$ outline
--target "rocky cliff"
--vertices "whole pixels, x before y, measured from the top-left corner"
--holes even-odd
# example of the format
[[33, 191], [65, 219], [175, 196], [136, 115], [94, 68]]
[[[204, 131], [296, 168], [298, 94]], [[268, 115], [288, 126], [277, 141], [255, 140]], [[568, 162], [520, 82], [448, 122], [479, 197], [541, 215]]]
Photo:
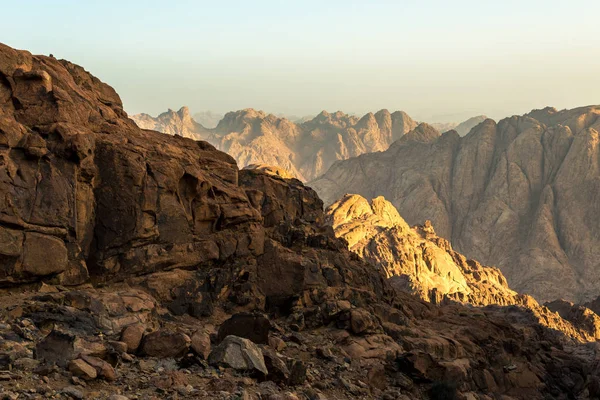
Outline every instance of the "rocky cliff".
[[384, 152], [364, 155], [334, 164], [322, 178], [309, 183], [329, 205], [347, 192], [357, 193], [368, 198], [383, 196], [394, 204], [410, 225], [420, 224], [430, 219], [440, 236], [450, 240], [457, 250], [469, 257], [500, 268], [513, 289], [531, 294], [543, 301], [564, 298], [578, 302], [596, 298], [600, 289], [599, 247], [600, 229], [600, 172], [599, 151], [600, 107], [591, 106], [561, 111], [549, 108], [505, 119], [497, 123], [489, 119], [477, 126], [464, 138], [453, 132], [437, 135], [434, 130], [421, 126], [394, 143]]
[[391, 113], [386, 110], [367, 114], [360, 119], [338, 111], [332, 114], [324, 111], [317, 116], [304, 122], [293, 122], [285, 118], [250, 109], [227, 113], [214, 130], [208, 130], [188, 117], [189, 113], [185, 107], [178, 112], [169, 111], [153, 118], [144, 113], [132, 117], [141, 128], [157, 130], [169, 134], [174, 134], [208, 141], [217, 148], [230, 154], [242, 167], [253, 164], [262, 164], [280, 167], [285, 169], [303, 181], [315, 178], [326, 171], [334, 162], [369, 152], [385, 150], [394, 141], [415, 127], [416, 123], [404, 112]]
[[580, 343], [591, 338], [589, 331], [563, 320], [555, 313], [540, 314], [526, 305], [470, 307], [457, 304], [433, 305], [390, 287], [384, 273], [347, 250], [326, 223], [320, 198], [297, 180], [275, 176], [262, 170], [239, 170], [233, 159], [206, 143], [140, 129], [128, 118], [115, 91], [75, 64], [0, 46], [0, 266], [2, 285], [0, 292], [0, 392], [3, 398], [91, 398], [119, 400], [130, 398], [257, 399], [393, 398], [402, 399], [456, 398], [487, 399], [494, 397], [532, 399], [593, 398], [600, 395], [600, 383], [595, 346]]

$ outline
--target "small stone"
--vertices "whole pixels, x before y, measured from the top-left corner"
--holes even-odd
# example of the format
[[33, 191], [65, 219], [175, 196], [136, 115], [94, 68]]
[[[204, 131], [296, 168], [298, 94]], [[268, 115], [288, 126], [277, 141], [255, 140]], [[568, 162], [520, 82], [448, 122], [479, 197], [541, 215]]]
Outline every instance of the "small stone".
[[108, 399], [109, 400], [129, 400], [129, 398], [125, 396], [116, 394], [112, 394]]
[[84, 399], [85, 395], [83, 391], [76, 387], [72, 386], [68, 386], [63, 389], [62, 388], [62, 393], [67, 395], [75, 399]]
[[281, 351], [286, 348], [286, 343], [282, 339], [277, 337], [273, 336], [269, 337], [269, 346], [275, 350], [277, 351]]

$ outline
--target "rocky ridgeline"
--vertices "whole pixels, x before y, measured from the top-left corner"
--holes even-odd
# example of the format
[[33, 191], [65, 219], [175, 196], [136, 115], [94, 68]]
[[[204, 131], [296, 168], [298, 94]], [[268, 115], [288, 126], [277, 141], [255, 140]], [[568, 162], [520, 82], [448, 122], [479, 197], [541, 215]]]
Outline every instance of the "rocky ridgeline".
[[596, 298], [599, 292], [600, 270], [597, 266], [600, 255], [600, 168], [599, 157], [600, 105], [560, 111], [550, 108], [504, 119], [497, 123], [488, 119], [473, 128], [468, 135], [462, 137], [451, 131], [440, 136], [434, 128], [421, 125], [392, 144], [387, 151], [363, 155], [336, 163], [320, 178], [309, 183], [328, 206], [347, 193], [355, 193], [368, 198], [383, 196], [392, 203], [410, 225], [422, 224], [430, 219], [439, 236], [448, 239], [458, 251], [485, 264], [498, 266], [513, 289], [530, 294], [541, 302], [561, 298], [576, 302], [584, 302]]
[[208, 141], [219, 149], [233, 156], [241, 167], [256, 164], [275, 166], [287, 170], [295, 177], [304, 181], [313, 179], [325, 172], [335, 161], [345, 159], [369, 152], [386, 150], [391, 143], [418, 125], [406, 113], [399, 111], [391, 113], [387, 110], [367, 114], [360, 119], [340, 112], [330, 113], [324, 111], [314, 118], [304, 122], [293, 122], [287, 119], [252, 109], [248, 109], [227, 113], [214, 129], [206, 129], [192, 118], [187, 107], [182, 107], [178, 112], [170, 110], [154, 118], [146, 114], [133, 115], [132, 119], [142, 128], [156, 130], [164, 133]]
[[68, 398], [113, 399], [179, 398], [232, 399], [425, 399], [429, 398], [504, 399], [594, 398], [600, 394], [600, 382], [595, 345], [580, 343], [586, 331], [550, 314], [563, 323], [550, 328], [529, 308], [523, 305], [472, 307], [454, 303], [434, 305], [392, 288], [383, 272], [351, 253], [324, 220], [323, 204], [314, 191], [295, 180], [274, 176], [263, 170], [239, 170], [233, 159], [203, 142], [141, 130], [127, 116], [115, 91], [75, 64], [0, 46], [0, 282], [0, 397], [11, 399]]

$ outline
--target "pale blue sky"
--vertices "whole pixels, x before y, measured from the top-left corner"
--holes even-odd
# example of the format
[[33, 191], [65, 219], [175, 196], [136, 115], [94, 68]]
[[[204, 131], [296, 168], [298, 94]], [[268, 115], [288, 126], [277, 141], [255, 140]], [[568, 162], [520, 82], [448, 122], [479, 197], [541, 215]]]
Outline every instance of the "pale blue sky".
[[129, 113], [155, 113], [187, 104], [193, 111], [210, 110], [221, 112], [249, 107], [280, 113], [303, 115], [316, 113], [323, 109], [360, 113], [383, 108], [404, 110], [419, 120], [457, 120], [480, 112], [496, 118], [550, 105], [563, 108], [600, 103], [600, 1], [511, 0], [399, 1], [308, 1], [168, 1], [0, 0], [3, 17], [0, 26], [0, 41], [11, 46], [74, 61], [114, 87], [120, 94]]

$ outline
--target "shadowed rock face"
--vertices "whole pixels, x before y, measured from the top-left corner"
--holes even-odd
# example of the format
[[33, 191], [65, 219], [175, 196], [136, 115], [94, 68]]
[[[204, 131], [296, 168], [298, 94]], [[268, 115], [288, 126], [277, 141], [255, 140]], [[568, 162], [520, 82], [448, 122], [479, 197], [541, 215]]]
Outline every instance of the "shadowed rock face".
[[581, 302], [596, 297], [600, 288], [600, 218], [600, 152], [599, 148], [600, 107], [591, 106], [570, 110], [558, 111], [549, 108], [495, 122], [489, 119], [476, 126], [465, 138], [449, 132], [437, 137], [426, 135], [418, 128], [393, 144], [384, 152], [365, 155], [336, 163], [324, 176], [309, 183], [324, 200], [325, 204], [330, 204], [347, 192], [356, 193], [368, 198], [383, 196], [394, 204], [409, 224], [420, 224], [430, 219], [439, 235], [450, 240], [456, 249], [469, 257], [500, 268], [513, 289], [531, 294], [542, 301], [561, 297]]
[[405, 113], [399, 111], [392, 113], [384, 109], [376, 113], [369, 113], [360, 119], [338, 111], [332, 114], [324, 111], [314, 118], [305, 122], [295, 123], [280, 117], [251, 109], [227, 113], [214, 129], [208, 130], [190, 118], [186, 106], [176, 113], [171, 110], [153, 118], [146, 114], [139, 114], [132, 117], [140, 127], [192, 138], [206, 140], [235, 158], [239, 165], [243, 167], [254, 164], [262, 164], [282, 168], [288, 171], [295, 177], [304, 181], [312, 179], [325, 172], [334, 162], [369, 152], [386, 150], [392, 142], [411, 130], [418, 125]]
[[[448, 393], [473, 398], [500, 395], [532, 399], [564, 398], [564, 393], [585, 398], [600, 394], [596, 349], [578, 342], [596, 338], [588, 326], [576, 326], [533, 302], [509, 306], [468, 307], [454, 303], [436, 306], [392, 288], [380, 268], [366, 263], [349, 251], [325, 222], [322, 200], [299, 181], [252, 169], [239, 171], [232, 158], [204, 143], [142, 130], [126, 117], [116, 92], [76, 65], [0, 45], [0, 270], [0, 363], [3, 395], [26, 397], [40, 389], [40, 374], [51, 373], [50, 385], [79, 398], [109, 398], [114, 392], [146, 399], [175, 389], [191, 398], [209, 399], [234, 397], [267, 398], [295, 391], [295, 397], [372, 399], [389, 398], [429, 399], [433, 390], [451, 381], [457, 386]], [[236, 338], [241, 345], [217, 347], [209, 342], [223, 323], [244, 312], [261, 313], [268, 345], [257, 346], [245, 338]], [[426, 146], [432, 138], [428, 128], [423, 127], [411, 137]], [[76, 387], [65, 366], [81, 378], [106, 380]], [[379, 202], [370, 208], [375, 215], [393, 215], [393, 208]], [[259, 380], [277, 380], [279, 385], [259, 383], [247, 374], [252, 368], [261, 371]], [[134, 363], [128, 352], [136, 352], [139, 361]], [[249, 351], [256, 362], [248, 362]]]

